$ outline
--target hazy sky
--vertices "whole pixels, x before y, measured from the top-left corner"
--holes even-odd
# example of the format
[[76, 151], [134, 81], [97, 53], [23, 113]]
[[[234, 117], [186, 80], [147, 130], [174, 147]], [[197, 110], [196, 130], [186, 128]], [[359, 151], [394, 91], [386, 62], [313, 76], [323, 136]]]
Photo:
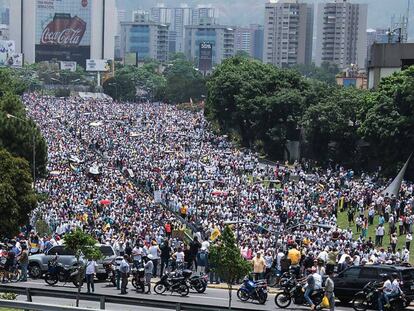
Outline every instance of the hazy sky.
[[[219, 8], [219, 17], [220, 23], [232, 25], [247, 25], [251, 23], [263, 23], [264, 15], [264, 8], [265, 0], [176, 0], [117, 0], [120, 8], [129, 10], [136, 9], [148, 9], [158, 3], [163, 3], [167, 6], [178, 6], [182, 3], [186, 3], [190, 6], [200, 4], [211, 4]], [[368, 28], [383, 27], [388, 29], [393, 13], [398, 19], [401, 14], [405, 14], [407, 6], [408, 0], [351, 0], [351, 2], [358, 3], [368, 3]], [[414, 0], [411, 0], [411, 14], [410, 37], [414, 38]], [[329, 2], [324, 0], [308, 0], [304, 2], [312, 3], [321, 2]]]

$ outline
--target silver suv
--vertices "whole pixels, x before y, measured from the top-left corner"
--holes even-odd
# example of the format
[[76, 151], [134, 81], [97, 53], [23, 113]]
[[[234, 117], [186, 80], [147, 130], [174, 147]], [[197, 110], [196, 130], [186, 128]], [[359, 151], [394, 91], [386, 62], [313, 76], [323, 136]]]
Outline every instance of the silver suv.
[[[48, 262], [58, 254], [58, 263], [69, 267], [77, 265], [76, 256], [75, 258], [74, 253], [66, 249], [64, 245], [58, 245], [52, 247], [46, 253], [38, 254], [33, 255], [29, 256], [29, 273], [32, 278], [38, 278], [48, 271]], [[103, 264], [106, 263], [113, 262], [116, 257], [115, 253], [112, 246], [106, 245], [98, 245], [103, 255], [103, 259], [98, 261], [97, 262], [98, 266], [97, 271], [97, 278], [100, 280], [105, 280], [108, 276]], [[81, 263], [85, 263], [82, 257], [81, 258]]]

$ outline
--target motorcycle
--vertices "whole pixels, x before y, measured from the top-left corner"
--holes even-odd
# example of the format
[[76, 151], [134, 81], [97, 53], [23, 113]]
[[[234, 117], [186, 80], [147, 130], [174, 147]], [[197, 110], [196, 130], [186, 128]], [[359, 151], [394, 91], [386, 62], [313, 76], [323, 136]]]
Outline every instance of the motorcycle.
[[154, 289], [155, 293], [158, 294], [162, 294], [167, 291], [170, 291], [171, 293], [176, 292], [182, 296], [187, 296], [189, 293], [189, 287], [187, 283], [187, 280], [189, 276], [188, 277], [184, 271], [183, 270], [182, 275], [177, 275], [173, 273], [168, 273], [162, 276], [160, 280], [155, 284]]
[[[303, 305], [307, 303], [304, 297], [304, 285], [297, 281], [295, 277], [292, 276], [290, 279], [284, 281], [280, 286], [283, 290], [282, 292], [278, 293], [275, 297], [275, 304], [280, 308], [287, 308], [292, 302], [296, 305]], [[313, 292], [311, 295], [311, 299], [316, 306], [320, 305], [324, 296], [324, 289], [313, 290]]]
[[240, 288], [237, 292], [237, 297], [243, 302], [245, 302], [249, 300], [249, 299], [253, 300], [257, 300], [260, 304], [265, 304], [267, 300], [268, 295], [267, 292], [267, 284], [266, 280], [253, 281], [251, 280], [247, 277], [245, 277], [242, 284]]
[[[382, 286], [382, 282], [374, 281], [370, 282], [364, 286], [363, 290], [356, 293], [352, 301], [352, 306], [354, 310], [359, 311], [364, 311], [368, 309], [378, 309], [378, 297], [382, 294], [380, 289]], [[400, 295], [389, 300], [390, 304], [389, 307], [384, 306], [384, 310], [391, 311], [397, 311], [402, 310], [407, 307], [409, 303], [404, 299], [403, 295]]]
[[48, 263], [48, 272], [44, 275], [45, 282], [49, 285], [54, 285], [59, 282], [67, 283], [71, 282], [77, 287], [82, 286], [83, 282], [83, 278], [82, 277], [79, 284], [79, 267], [66, 267], [56, 261], [58, 260], [56, 258]]
[[110, 263], [103, 263], [103, 268], [104, 266], [107, 276], [108, 274], [109, 282], [114, 286], [116, 286], [116, 273], [114, 265], [112, 262], [108, 262]]
[[132, 274], [132, 284], [133, 286], [137, 291], [138, 292], [146, 293], [150, 291], [149, 285], [147, 284], [145, 284], [145, 269], [141, 267], [139, 268], [135, 268], [135, 267], [131, 270]]
[[202, 274], [199, 276], [191, 276], [191, 277], [187, 279], [187, 283], [190, 288], [193, 289], [199, 293], [204, 293], [206, 290], [208, 283], [208, 275], [206, 274]]
[[199, 293], [204, 293], [207, 287], [208, 283], [208, 275], [202, 274], [199, 276], [196, 275], [192, 276], [192, 271], [188, 269], [178, 269], [171, 273], [177, 277], [182, 276], [186, 278], [186, 280], [187, 284], [190, 289], [193, 289]]

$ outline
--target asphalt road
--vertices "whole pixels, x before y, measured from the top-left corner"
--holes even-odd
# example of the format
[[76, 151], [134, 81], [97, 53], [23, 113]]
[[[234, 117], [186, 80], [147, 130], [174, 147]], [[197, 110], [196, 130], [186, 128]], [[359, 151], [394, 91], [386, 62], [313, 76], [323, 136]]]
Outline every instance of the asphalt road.
[[[134, 291], [130, 283], [129, 288], [128, 297], [137, 297], [151, 298], [155, 300], [159, 300], [175, 302], [183, 302], [227, 307], [228, 303], [228, 291], [223, 289], [218, 289], [208, 288], [204, 294], [190, 293], [188, 297], [181, 297], [174, 294], [158, 295], [154, 293], [149, 295], [139, 294]], [[278, 310], [274, 302], [274, 294], [270, 294], [267, 303], [264, 305], [250, 302], [244, 303], [238, 300], [235, 291], [233, 291], [233, 307], [245, 308], [247, 310]], [[64, 285], [61, 283], [55, 286], [49, 286], [41, 279], [37, 279], [22, 283], [11, 283], [10, 286], [16, 286], [32, 288], [43, 288], [70, 291], [78, 290], [71, 284]], [[52, 297], [44, 297], [34, 296], [33, 302], [61, 305], [74, 306], [74, 300], [63, 299]], [[147, 307], [107, 304], [105, 309], [110, 310], [135, 311], [158, 311], [166, 309], [145, 308]], [[108, 287], [108, 283], [95, 283], [95, 293], [108, 296], [113, 295], [120, 295], [120, 291], [118, 291], [113, 287]], [[99, 305], [97, 302], [81, 301], [80, 307], [94, 308], [99, 309]], [[309, 310], [311, 308], [292, 305], [286, 310]], [[334, 310], [343, 311], [354, 310], [348, 306], [338, 305]], [[18, 300], [25, 300], [26, 296], [19, 296]], [[85, 284], [81, 291], [86, 292]]]

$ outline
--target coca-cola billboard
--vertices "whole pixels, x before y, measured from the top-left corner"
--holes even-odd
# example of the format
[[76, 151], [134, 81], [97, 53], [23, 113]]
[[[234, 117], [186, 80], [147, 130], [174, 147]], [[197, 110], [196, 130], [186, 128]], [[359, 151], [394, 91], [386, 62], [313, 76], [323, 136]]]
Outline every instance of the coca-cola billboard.
[[90, 7], [89, 0], [37, 0], [36, 27], [36, 61], [47, 61], [55, 59], [61, 61], [75, 61], [82, 66], [85, 66], [86, 59], [90, 58]]
[[42, 34], [40, 40], [40, 44], [50, 44], [70, 46], [78, 46], [80, 43], [85, 33], [86, 28], [86, 24], [83, 20], [76, 16], [72, 17], [68, 14], [64, 14], [56, 13], [53, 20], [43, 29]]

